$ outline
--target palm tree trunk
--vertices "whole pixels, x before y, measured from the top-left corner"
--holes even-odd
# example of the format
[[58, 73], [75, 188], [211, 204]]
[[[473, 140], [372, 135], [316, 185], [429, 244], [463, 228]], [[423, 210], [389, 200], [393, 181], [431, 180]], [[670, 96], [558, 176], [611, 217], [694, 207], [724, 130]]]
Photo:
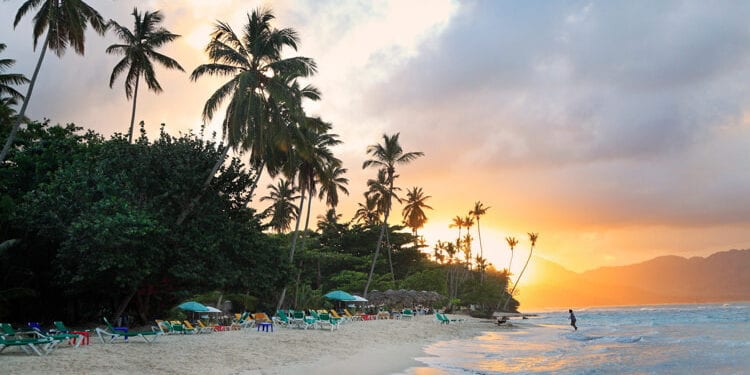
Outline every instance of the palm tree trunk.
[[265, 165], [265, 160], [263, 160], [260, 165], [258, 169], [256, 171], [256, 175], [252, 185], [248, 197], [252, 197], [257, 186]]
[[32, 77], [19, 114], [16, 119], [9, 135], [0, 154], [0, 164], [4, 161], [9, 152], [15, 137], [22, 121], [25, 117], [25, 115], [39, 72], [47, 50], [49, 37], [49, 32], [48, 32]]
[[367, 282], [364, 290], [363, 297], [367, 298], [369, 287], [371, 283], [374, 271], [375, 265], [376, 264], [384, 234], [387, 223], [387, 215], [386, 219], [381, 227], [381, 229], [378, 240], [377, 244], [376, 249]]
[[[392, 182], [389, 190], [388, 201], [384, 215], [384, 221], [381, 229], [376, 247], [376, 250], [371, 267], [371, 268], [365, 288], [364, 293], [364, 298], [367, 298], [367, 294], [371, 283], [374, 272], [374, 270], [381, 246], [387, 225], [387, 221], [389, 216], [391, 206], [390, 201], [391, 203]], [[389, 252], [389, 259], [390, 257], [390, 250]], [[391, 264], [391, 270], [392, 268], [392, 262]]]
[[386, 244], [388, 252], [388, 259], [390, 268], [390, 272], [392, 276], [392, 280], [395, 284], [395, 274], [392, 261], [392, 250], [390, 241], [389, 236], [389, 229], [390, 228], [386, 227], [385, 237], [386, 241]]
[[533, 252], [534, 246], [531, 246], [529, 255], [525, 264], [516, 281], [513, 286], [512, 290], [510, 291], [509, 296], [506, 300], [506, 301], [503, 307], [504, 312], [507, 307], [507, 305], [513, 294], [524, 272], [527, 267]]
[[[483, 253], [482, 239], [481, 236], [480, 223], [479, 216], [477, 216], [477, 224], [478, 236], [480, 247], [480, 257], [484, 260]], [[480, 275], [480, 283], [483, 283], [484, 279], [484, 271], [483, 267], [479, 267]]]
[[[292, 239], [292, 243], [290, 249], [290, 264], [293, 264], [295, 249], [296, 251], [296, 244], [299, 234], [299, 230], [301, 219], [301, 215], [298, 214], [297, 221], [295, 227], [295, 231]], [[281, 308], [286, 295], [287, 287], [285, 286], [282, 291], [279, 300], [277, 304], [277, 310]], [[303, 191], [301, 196], [298, 213], [301, 213], [304, 206], [305, 194], [306, 192]]]
[[176, 226], [180, 226], [191, 212], [193, 211], [198, 202], [210, 185], [210, 183], [220, 167], [223, 163], [228, 153], [230, 146], [225, 146], [221, 156], [217, 161], [208, 175], [198, 195], [193, 198], [188, 205], [180, 214], [176, 222]]
[[140, 75], [137, 75], [133, 99], [133, 105], [132, 109], [130, 125], [129, 130], [129, 138], [127, 142], [132, 143], [134, 127], [134, 121], [136, 110], [137, 96], [139, 84]]

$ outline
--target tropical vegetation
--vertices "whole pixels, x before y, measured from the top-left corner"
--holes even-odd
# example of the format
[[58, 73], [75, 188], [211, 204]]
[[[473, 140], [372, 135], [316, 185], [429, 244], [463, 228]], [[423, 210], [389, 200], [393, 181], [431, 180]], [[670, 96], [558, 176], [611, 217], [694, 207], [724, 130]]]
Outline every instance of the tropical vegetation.
[[[243, 309], [272, 311], [279, 306], [302, 308], [321, 306], [325, 290], [341, 289], [366, 295], [371, 290], [408, 289], [435, 291], [444, 297], [434, 307], [453, 308], [472, 305], [477, 313], [485, 316], [498, 307], [515, 310], [520, 303], [512, 297], [532, 254], [512, 285], [510, 269], [497, 269], [484, 258], [479, 221], [489, 208], [477, 201], [468, 216], [453, 218], [459, 234], [455, 241], [438, 240], [431, 248], [418, 232], [428, 222], [429, 196], [421, 187], [410, 187], [402, 200], [397, 182], [399, 169], [425, 155], [420, 151], [404, 151], [399, 133], [382, 135], [382, 142], [367, 146], [363, 169], [374, 168], [376, 174], [362, 187], [364, 201], [349, 222], [336, 210], [342, 197], [351, 193], [346, 169], [334, 151], [342, 141], [332, 131], [335, 125], [305, 113], [303, 102], [322, 98], [318, 88], [305, 82], [318, 69], [311, 57], [282, 57], [282, 51], [296, 50], [300, 39], [295, 29], [273, 27], [274, 13], [261, 7], [247, 14], [246, 23], [237, 32], [226, 22], [217, 21], [206, 49], [209, 61], [196, 67], [189, 77], [194, 81], [206, 75], [229, 79], [209, 95], [201, 113], [205, 122], [223, 114], [221, 139], [206, 137], [203, 131], [170, 136], [163, 127], [156, 138], [145, 133], [132, 137], [137, 95], [141, 76], [152, 91], [162, 91], [151, 62], [182, 71], [177, 61], [155, 51], [179, 36], [158, 25], [165, 19], [159, 11], [133, 11], [134, 29], [109, 21], [122, 44], [112, 44], [105, 52], [123, 55], [111, 73], [110, 86], [124, 73], [126, 97], [133, 100], [129, 133], [106, 137], [70, 124], [64, 126], [25, 119], [25, 111], [47, 47], [61, 56], [68, 44], [82, 55], [87, 24], [102, 34], [107, 25], [99, 14], [84, 2], [28, 0], [19, 7], [15, 24], [31, 9], [39, 8], [35, 20], [34, 43], [47, 30], [42, 50], [25, 97], [14, 87], [28, 83], [21, 74], [6, 72], [13, 60], [0, 59], [0, 135], [8, 140], [0, 164], [0, 308], [0, 319], [64, 319], [72, 322], [93, 321], [102, 316], [118, 317], [127, 313], [144, 323], [164, 314], [181, 301], [195, 299], [216, 305], [231, 298], [235, 312]], [[265, 196], [256, 197], [256, 187], [262, 174], [272, 177]], [[313, 200], [322, 202], [328, 210], [310, 225]], [[395, 204], [403, 204], [402, 225], [388, 222]], [[476, 221], [480, 253], [474, 256], [470, 229]], [[529, 236], [533, 249], [538, 235]]]

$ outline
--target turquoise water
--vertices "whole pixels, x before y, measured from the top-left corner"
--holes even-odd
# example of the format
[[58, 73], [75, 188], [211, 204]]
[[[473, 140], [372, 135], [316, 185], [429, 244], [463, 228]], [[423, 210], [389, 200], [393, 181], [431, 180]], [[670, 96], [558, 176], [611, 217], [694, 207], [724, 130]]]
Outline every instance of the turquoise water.
[[576, 332], [569, 326], [567, 310], [540, 312], [538, 317], [525, 320], [512, 320], [513, 327], [493, 327], [474, 339], [445, 341], [433, 344], [424, 349], [427, 356], [418, 358], [425, 366], [410, 369], [405, 373], [413, 375], [476, 374], [750, 374], [750, 302], [712, 305], [674, 305], [575, 309], [579, 328]]

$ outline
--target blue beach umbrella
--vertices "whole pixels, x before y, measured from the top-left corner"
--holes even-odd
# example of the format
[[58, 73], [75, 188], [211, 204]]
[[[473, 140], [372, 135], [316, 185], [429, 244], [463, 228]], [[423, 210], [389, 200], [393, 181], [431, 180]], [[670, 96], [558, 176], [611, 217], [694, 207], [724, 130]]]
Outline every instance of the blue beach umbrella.
[[208, 312], [209, 310], [206, 306], [197, 302], [193, 301], [189, 301], [181, 304], [177, 306], [179, 308], [183, 310], [195, 312]]
[[324, 295], [325, 298], [333, 300], [342, 301], [355, 301], [356, 299], [354, 296], [346, 292], [340, 290], [336, 290], [328, 293]]

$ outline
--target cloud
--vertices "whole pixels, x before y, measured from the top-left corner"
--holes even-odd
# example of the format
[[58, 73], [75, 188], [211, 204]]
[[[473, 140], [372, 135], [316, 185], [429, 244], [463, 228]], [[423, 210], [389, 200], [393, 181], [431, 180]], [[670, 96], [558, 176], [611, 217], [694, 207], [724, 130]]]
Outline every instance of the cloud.
[[[391, 130], [403, 132], [402, 139], [418, 139], [431, 162], [467, 175], [481, 175], [485, 193], [498, 189], [531, 205], [538, 201], [553, 209], [588, 211], [588, 219], [575, 214], [563, 225], [602, 224], [631, 225], [638, 222], [680, 225], [750, 222], [750, 203], [725, 204], [725, 198], [750, 188], [750, 179], [736, 177], [735, 168], [750, 161], [741, 151], [750, 145], [743, 116], [750, 101], [750, 93], [745, 83], [750, 77], [750, 30], [746, 26], [747, 4], [723, 3], [707, 6], [699, 3], [661, 2], [657, 4], [633, 2], [568, 2], [542, 3], [478, 1], [466, 4], [441, 34], [383, 82], [365, 93], [371, 100], [367, 115], [385, 118]], [[719, 132], [723, 128], [734, 128], [746, 138], [731, 142]]]

